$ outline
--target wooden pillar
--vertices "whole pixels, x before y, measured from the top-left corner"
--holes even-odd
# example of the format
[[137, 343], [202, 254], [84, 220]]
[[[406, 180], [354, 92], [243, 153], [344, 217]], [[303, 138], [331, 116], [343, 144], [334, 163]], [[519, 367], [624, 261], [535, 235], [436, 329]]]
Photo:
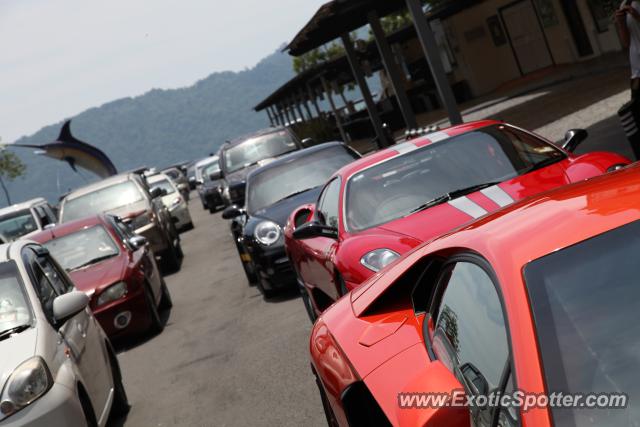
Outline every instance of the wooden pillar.
[[324, 76], [321, 76], [321, 82], [325, 92], [327, 94], [327, 98], [335, 118], [336, 124], [344, 143], [348, 143], [348, 139], [346, 133], [343, 128], [340, 115], [336, 108], [331, 91], [331, 89]]

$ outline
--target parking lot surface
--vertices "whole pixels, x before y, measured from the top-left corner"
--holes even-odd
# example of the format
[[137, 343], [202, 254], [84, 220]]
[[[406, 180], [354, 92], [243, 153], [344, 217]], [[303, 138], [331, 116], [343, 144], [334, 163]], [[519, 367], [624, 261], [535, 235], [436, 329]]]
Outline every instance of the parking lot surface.
[[226, 222], [218, 214], [210, 215], [193, 196], [190, 207], [196, 229], [181, 235], [185, 258], [181, 271], [166, 278], [174, 301], [164, 332], [157, 336], [117, 345], [126, 388], [132, 408], [126, 420], [114, 420], [113, 425], [140, 426], [318, 426], [326, 424], [315, 382], [309, 368], [308, 337], [311, 326], [301, 301], [294, 291], [269, 302], [264, 301], [256, 288], [248, 286]]

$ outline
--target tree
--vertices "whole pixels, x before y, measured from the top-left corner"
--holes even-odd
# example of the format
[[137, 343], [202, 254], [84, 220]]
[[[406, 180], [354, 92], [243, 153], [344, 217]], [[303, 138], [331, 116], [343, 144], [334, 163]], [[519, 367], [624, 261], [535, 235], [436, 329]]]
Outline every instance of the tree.
[[22, 161], [14, 152], [8, 150], [6, 145], [0, 144], [0, 185], [4, 191], [8, 206], [12, 204], [9, 192], [5, 184], [5, 180], [12, 181], [19, 177], [24, 175], [26, 168], [25, 164]]

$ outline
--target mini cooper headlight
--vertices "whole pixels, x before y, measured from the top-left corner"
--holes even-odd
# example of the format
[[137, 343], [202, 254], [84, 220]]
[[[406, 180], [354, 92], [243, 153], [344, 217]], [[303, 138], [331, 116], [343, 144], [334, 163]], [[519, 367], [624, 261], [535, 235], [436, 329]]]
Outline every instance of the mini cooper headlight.
[[386, 266], [401, 256], [394, 251], [384, 248], [380, 248], [369, 252], [362, 257], [360, 261], [362, 265], [372, 271], [377, 272], [384, 268]]
[[258, 242], [266, 246], [270, 246], [277, 242], [280, 237], [281, 233], [280, 227], [275, 223], [271, 221], [263, 221], [257, 225], [254, 232], [254, 236]]
[[32, 403], [47, 392], [51, 387], [53, 383], [51, 375], [47, 366], [42, 358], [37, 356], [27, 360], [17, 367], [8, 379], [2, 392], [2, 397], [0, 401], [0, 420], [16, 412]]
[[95, 305], [100, 306], [116, 300], [126, 295], [127, 291], [127, 286], [125, 282], [117, 282], [106, 289], [99, 295]]

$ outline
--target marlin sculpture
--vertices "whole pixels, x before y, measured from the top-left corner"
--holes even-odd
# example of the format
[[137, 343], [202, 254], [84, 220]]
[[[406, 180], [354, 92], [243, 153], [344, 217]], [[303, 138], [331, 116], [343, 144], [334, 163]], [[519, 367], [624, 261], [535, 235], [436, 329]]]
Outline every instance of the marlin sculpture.
[[105, 178], [117, 174], [117, 170], [109, 158], [99, 149], [89, 144], [75, 138], [72, 134], [70, 128], [71, 120], [67, 120], [63, 125], [57, 140], [43, 145], [15, 144], [15, 146], [33, 148], [38, 149], [37, 154], [41, 154], [51, 158], [67, 162], [74, 171], [78, 172], [76, 167], [80, 167], [94, 173], [100, 177]]

